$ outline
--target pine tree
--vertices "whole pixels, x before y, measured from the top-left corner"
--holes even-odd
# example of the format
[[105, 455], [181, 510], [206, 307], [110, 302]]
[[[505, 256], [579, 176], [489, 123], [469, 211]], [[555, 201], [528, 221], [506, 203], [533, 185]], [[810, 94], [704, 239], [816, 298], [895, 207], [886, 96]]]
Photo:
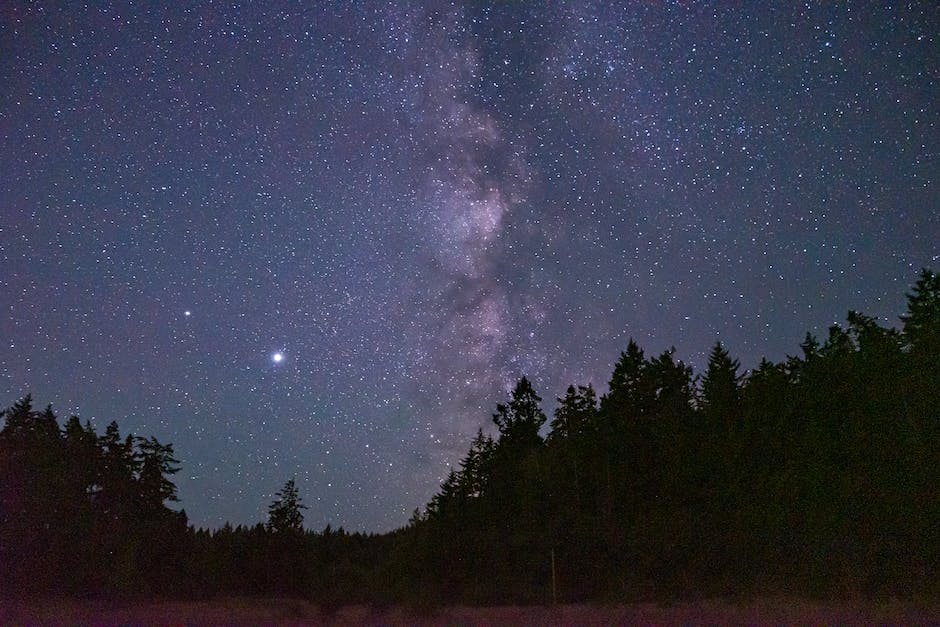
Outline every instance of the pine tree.
[[460, 489], [464, 497], [475, 498], [482, 496], [490, 479], [492, 461], [495, 445], [491, 437], [483, 433], [482, 429], [479, 429], [477, 435], [473, 440], [467, 456], [461, 461], [460, 480]]
[[137, 438], [137, 455], [139, 466], [138, 487], [141, 504], [146, 510], [159, 510], [164, 507], [164, 501], [177, 502], [177, 487], [167, 476], [177, 473], [179, 460], [174, 458], [173, 448], [171, 444], [163, 445], [155, 437], [149, 439]]
[[691, 368], [682, 362], [674, 360], [675, 348], [671, 348], [649, 362], [645, 369], [644, 375], [640, 382], [652, 390], [653, 402], [653, 414], [667, 414], [675, 418], [680, 417], [690, 411], [694, 397], [693, 384], [693, 373]]
[[803, 342], [799, 345], [803, 353], [803, 360], [808, 362], [817, 357], [819, 353], [820, 344], [818, 338], [807, 331]]
[[458, 513], [456, 509], [459, 503], [460, 497], [460, 478], [459, 474], [455, 469], [451, 468], [441, 485], [440, 490], [431, 499], [427, 507], [429, 517], [434, 518]]
[[719, 415], [732, 411], [738, 400], [740, 378], [738, 374], [739, 361], [732, 358], [719, 341], [715, 343], [710, 354], [706, 373], [702, 380], [702, 399], [704, 407], [710, 414]]
[[493, 420], [499, 429], [502, 443], [525, 448], [541, 445], [539, 430], [547, 419], [539, 405], [541, 398], [537, 395], [528, 379], [524, 377], [518, 381], [511, 395], [511, 399], [508, 405], [498, 404], [497, 411], [493, 416]]
[[14, 437], [19, 433], [24, 432], [29, 429], [31, 419], [33, 415], [32, 408], [32, 399], [31, 394], [27, 394], [12, 406], [0, 413], [5, 419], [3, 434], [7, 437]]
[[903, 323], [903, 333], [908, 346], [913, 350], [922, 354], [936, 356], [940, 355], [940, 275], [924, 268], [911, 293], [907, 294], [908, 307], [907, 314], [900, 316]]
[[828, 336], [826, 341], [821, 348], [819, 352], [820, 356], [830, 359], [835, 358], [843, 359], [849, 357], [855, 350], [855, 346], [849, 333], [843, 329], [838, 325], [831, 325], [828, 330]]
[[63, 431], [65, 451], [67, 462], [68, 481], [76, 486], [76, 490], [86, 497], [94, 493], [97, 489], [98, 467], [100, 462], [99, 457], [98, 438], [89, 421], [83, 426], [78, 417], [73, 415], [67, 421]]
[[32, 411], [32, 397], [28, 395], [4, 412], [6, 421], [0, 436], [0, 561], [9, 572], [0, 576], [0, 588], [4, 587], [4, 577], [9, 585], [23, 586], [38, 591], [57, 585], [63, 576], [57, 565], [61, 557], [61, 525], [65, 523], [61, 516], [67, 509], [66, 485], [62, 441], [57, 421], [50, 405], [42, 412]]
[[637, 417], [648, 411], [651, 398], [650, 390], [644, 385], [644, 372], [648, 364], [643, 351], [631, 337], [626, 351], [622, 352], [609, 381], [609, 392], [602, 397], [600, 404], [600, 412], [611, 418], [623, 420], [628, 417]]
[[268, 509], [269, 513], [267, 526], [268, 530], [274, 533], [298, 533], [303, 531], [303, 515], [301, 510], [307, 508], [301, 502], [294, 478], [291, 478], [275, 496], [275, 500], [270, 504]]
[[116, 422], [112, 421], [107, 427], [105, 434], [98, 439], [101, 455], [98, 483], [102, 487], [95, 497], [106, 519], [118, 520], [134, 509], [135, 482], [139, 467], [139, 461], [134, 454], [134, 439], [131, 434], [122, 439]]
[[559, 404], [554, 413], [554, 417], [550, 425], [551, 429], [549, 439], [554, 440], [566, 438], [584, 433], [594, 422], [597, 412], [597, 404], [596, 393], [591, 385], [576, 387], [572, 385], [567, 388], [565, 397], [557, 399]]

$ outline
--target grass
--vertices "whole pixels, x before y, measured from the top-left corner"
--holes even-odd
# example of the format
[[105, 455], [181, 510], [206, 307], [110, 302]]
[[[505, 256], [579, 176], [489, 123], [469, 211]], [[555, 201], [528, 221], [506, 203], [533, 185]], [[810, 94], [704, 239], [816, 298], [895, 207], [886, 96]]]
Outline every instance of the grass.
[[347, 606], [324, 611], [312, 602], [290, 599], [225, 598], [208, 601], [107, 602], [57, 599], [6, 604], [0, 611], [0, 620], [3, 624], [164, 625], [270, 624], [289, 625], [601, 625], [650, 624], [923, 624], [940, 622], [940, 601], [922, 605], [907, 601], [872, 602], [859, 599], [845, 602], [822, 602], [783, 598], [766, 598], [734, 601], [711, 600], [662, 606], [653, 603], [603, 606], [589, 605], [470, 607], [445, 607], [430, 613], [417, 613], [402, 607], [373, 608], [369, 606]]

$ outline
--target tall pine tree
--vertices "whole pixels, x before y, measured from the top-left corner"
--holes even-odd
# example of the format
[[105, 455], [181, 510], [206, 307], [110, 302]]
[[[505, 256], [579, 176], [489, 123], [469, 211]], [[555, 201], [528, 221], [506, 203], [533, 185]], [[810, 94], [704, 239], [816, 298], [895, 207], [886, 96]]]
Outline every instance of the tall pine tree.
[[276, 493], [274, 501], [269, 505], [267, 529], [274, 533], [298, 533], [303, 531], [303, 515], [301, 510], [307, 508], [302, 503], [294, 478], [288, 480], [282, 489]]

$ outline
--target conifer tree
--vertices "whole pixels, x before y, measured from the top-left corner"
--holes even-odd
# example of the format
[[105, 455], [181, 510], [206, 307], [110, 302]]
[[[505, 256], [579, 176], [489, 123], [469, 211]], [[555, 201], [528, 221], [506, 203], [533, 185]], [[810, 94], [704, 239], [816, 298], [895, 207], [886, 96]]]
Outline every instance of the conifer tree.
[[702, 380], [702, 399], [704, 407], [710, 414], [717, 415], [731, 411], [738, 401], [740, 377], [737, 372], [741, 362], [732, 358], [720, 342], [716, 342], [711, 351], [706, 372]]
[[5, 419], [4, 426], [2, 431], [5, 437], [13, 437], [17, 434], [28, 430], [33, 412], [32, 411], [32, 398], [31, 394], [27, 394], [22, 398], [13, 404], [13, 406], [3, 411], [2, 414]]
[[596, 417], [597, 409], [596, 393], [590, 383], [587, 387], [579, 385], [577, 389], [572, 385], [567, 388], [564, 398], [557, 399], [559, 404], [554, 413], [554, 418], [550, 424], [551, 430], [549, 437], [551, 439], [566, 438], [584, 433], [593, 423]]
[[540, 407], [541, 398], [537, 395], [528, 379], [523, 377], [517, 383], [511, 395], [511, 399], [508, 405], [497, 404], [497, 411], [493, 416], [493, 420], [499, 429], [502, 443], [525, 448], [538, 445], [542, 442], [538, 431], [547, 419]]
[[98, 441], [101, 452], [101, 465], [99, 471], [98, 484], [102, 487], [97, 496], [102, 514], [113, 520], [119, 519], [132, 510], [136, 490], [134, 484], [138, 469], [139, 460], [134, 455], [134, 439], [131, 434], [122, 439], [116, 422], [112, 421], [107, 427], [104, 435], [99, 437]]
[[691, 368], [682, 362], [674, 359], [675, 347], [650, 360], [645, 370], [642, 381], [652, 392], [653, 404], [653, 413], [660, 414], [667, 414], [673, 417], [680, 417], [691, 410], [694, 395], [693, 386], [693, 373]]
[[165, 501], [177, 502], [177, 487], [167, 476], [177, 473], [179, 460], [174, 458], [173, 448], [172, 444], [164, 445], [152, 437], [148, 439], [137, 437], [137, 443], [139, 466], [138, 486], [142, 506], [149, 510], [158, 510], [164, 507]]
[[609, 381], [609, 391], [601, 399], [599, 411], [610, 418], [623, 419], [630, 417], [637, 417], [649, 410], [650, 392], [644, 385], [644, 371], [647, 365], [644, 352], [631, 337], [626, 351], [622, 352]]
[[923, 354], [936, 356], [940, 354], [940, 275], [924, 268], [911, 293], [907, 294], [908, 307], [907, 313], [901, 316], [904, 337], [910, 348]]
[[471, 443], [470, 449], [466, 457], [461, 461], [460, 480], [461, 491], [465, 497], [474, 498], [482, 496], [485, 491], [490, 478], [490, 474], [495, 445], [491, 437], [483, 433], [482, 429], [479, 429], [477, 434]]
[[269, 513], [267, 529], [274, 533], [300, 533], [303, 529], [303, 515], [301, 510], [307, 508], [301, 502], [294, 478], [291, 478], [275, 496], [275, 500], [270, 504], [268, 509]]

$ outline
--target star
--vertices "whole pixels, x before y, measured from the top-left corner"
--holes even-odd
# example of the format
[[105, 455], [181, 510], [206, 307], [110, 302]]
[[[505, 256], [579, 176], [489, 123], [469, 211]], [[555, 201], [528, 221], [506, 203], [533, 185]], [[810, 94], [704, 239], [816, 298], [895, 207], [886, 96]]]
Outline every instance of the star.
[[[325, 4], [315, 20], [303, 9], [219, 6], [212, 15], [227, 37], [206, 37], [203, 21], [179, 2], [127, 29], [107, 27], [113, 15], [98, 3], [17, 4], [16, 21], [56, 26], [38, 34], [18, 25], [4, 41], [4, 114], [0, 145], [4, 306], [0, 315], [0, 345], [30, 357], [3, 361], [0, 408], [34, 390], [37, 403], [72, 406], [145, 436], [155, 420], [186, 462], [177, 478], [182, 503], [195, 526], [255, 524], [262, 496], [294, 474], [332, 480], [338, 505], [308, 511], [310, 524], [378, 531], [399, 527], [438, 490], [441, 471], [458, 462], [479, 428], [493, 430], [492, 412], [523, 374], [532, 380], [548, 413], [567, 386], [593, 383], [600, 395], [631, 335], [652, 355], [670, 346], [700, 372], [718, 335], [745, 369], [791, 355], [808, 330], [821, 335], [850, 308], [896, 323], [904, 292], [921, 266], [938, 268], [940, 111], [935, 105], [936, 61], [935, 15], [917, 3], [866, 3], [863, 21], [844, 5], [726, 8], [574, 2], [533, 15], [526, 3], [501, 3], [497, 13], [468, 0], [440, 12], [428, 2]], [[235, 24], [252, 24], [252, 40], [278, 41], [259, 64], [241, 62], [250, 42], [232, 32]], [[214, 473], [214, 459], [246, 456], [279, 461], [254, 474], [232, 465]], [[135, 372], [153, 373], [129, 395], [89, 381], [126, 381]], [[273, 438], [246, 438], [261, 413]], [[852, 59], [840, 53], [842, 32], [856, 34]], [[396, 473], [372, 473], [377, 458], [395, 462]], [[329, 420], [329, 439], [310, 426]], [[193, 414], [212, 438], [191, 430]], [[146, 76], [125, 70], [146, 63]], [[173, 54], [153, 53], [173, 41]]]

